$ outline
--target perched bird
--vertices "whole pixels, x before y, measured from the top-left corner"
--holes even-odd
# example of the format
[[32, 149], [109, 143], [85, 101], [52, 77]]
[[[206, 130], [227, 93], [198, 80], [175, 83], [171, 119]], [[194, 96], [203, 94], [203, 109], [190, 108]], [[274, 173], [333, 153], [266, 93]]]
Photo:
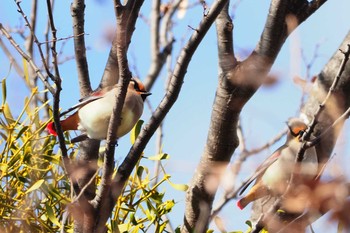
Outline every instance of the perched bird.
[[[110, 119], [113, 109], [113, 108], [117, 86], [115, 86], [104, 88], [81, 100], [81, 102], [62, 113], [61, 116], [73, 110], [78, 109], [77, 111], [64, 120], [60, 121], [61, 125], [63, 131], [72, 130], [79, 130], [83, 133], [81, 135], [71, 140], [71, 142], [78, 142], [88, 138], [101, 140], [106, 138]], [[117, 137], [119, 138], [128, 133], [134, 126], [141, 116], [143, 111], [144, 101], [150, 93], [146, 91], [141, 81], [135, 78], [132, 78], [129, 84], [124, 104], [121, 115], [121, 122], [118, 128]], [[46, 126], [50, 134], [57, 136], [57, 133], [53, 122], [51, 122]]]
[[245, 196], [237, 202], [237, 206], [241, 209], [245, 208], [249, 203], [265, 196], [276, 196], [284, 194], [294, 170], [296, 179], [294, 183], [303, 184], [314, 179], [318, 173], [318, 161], [316, 152], [314, 147], [308, 148], [305, 153], [302, 162], [297, 164], [295, 163], [297, 155], [302, 143], [300, 140], [302, 134], [308, 126], [298, 118], [292, 118], [287, 123], [289, 130], [287, 134], [287, 139], [284, 145], [279, 148], [259, 166], [251, 178], [246, 181], [242, 186], [239, 194], [241, 195], [254, 180], [256, 180], [255, 184]]

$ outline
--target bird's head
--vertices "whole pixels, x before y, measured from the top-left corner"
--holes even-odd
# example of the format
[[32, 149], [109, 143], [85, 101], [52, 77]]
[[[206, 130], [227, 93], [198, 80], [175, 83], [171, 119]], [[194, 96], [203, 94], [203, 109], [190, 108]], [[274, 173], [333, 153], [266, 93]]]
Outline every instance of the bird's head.
[[289, 127], [288, 137], [291, 138], [295, 138], [300, 139], [307, 128], [307, 125], [301, 119], [297, 118], [290, 118], [287, 123], [288, 129]]
[[151, 93], [146, 91], [146, 90], [143, 84], [140, 80], [136, 78], [132, 78], [130, 81], [129, 86], [129, 88], [133, 88], [137, 93], [141, 95], [142, 99], [145, 100], [147, 96], [151, 95]]

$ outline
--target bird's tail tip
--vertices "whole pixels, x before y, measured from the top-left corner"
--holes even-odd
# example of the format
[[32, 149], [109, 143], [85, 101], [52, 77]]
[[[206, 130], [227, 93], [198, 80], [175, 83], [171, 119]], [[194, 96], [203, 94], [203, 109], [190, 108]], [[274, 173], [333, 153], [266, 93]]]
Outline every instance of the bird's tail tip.
[[50, 122], [49, 124], [48, 122], [46, 129], [47, 127], [48, 132], [52, 135], [57, 136], [57, 131], [56, 133], [54, 122]]
[[238, 208], [241, 210], [243, 210], [244, 209], [246, 205], [244, 203], [243, 199], [240, 200], [236, 202], [238, 203], [236, 203]]

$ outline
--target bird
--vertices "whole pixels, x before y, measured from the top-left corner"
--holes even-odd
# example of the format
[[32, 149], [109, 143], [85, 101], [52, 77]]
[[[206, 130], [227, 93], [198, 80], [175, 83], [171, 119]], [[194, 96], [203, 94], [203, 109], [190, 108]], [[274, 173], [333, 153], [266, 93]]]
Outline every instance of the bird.
[[[67, 110], [61, 113], [60, 116], [64, 115], [76, 109], [79, 109], [68, 117], [60, 122], [63, 132], [70, 130], [79, 130], [83, 133], [70, 141], [73, 143], [82, 141], [88, 138], [101, 140], [106, 139], [109, 123], [113, 110], [117, 85], [103, 88], [89, 96], [80, 100], [80, 102]], [[151, 95], [151, 93], [147, 92], [144, 86], [140, 80], [136, 78], [132, 78], [129, 83], [124, 103], [121, 114], [121, 121], [116, 134], [118, 138], [122, 137], [132, 129], [143, 113], [144, 102], [147, 96]], [[50, 134], [57, 136], [57, 134], [54, 122], [50, 122], [47, 126], [47, 129]]]
[[297, 166], [296, 163], [296, 158], [299, 150], [302, 144], [301, 138], [308, 126], [299, 118], [291, 118], [287, 123], [288, 129], [286, 142], [266, 159], [256, 170], [254, 174], [245, 182], [242, 185], [239, 191], [239, 195], [242, 195], [251, 183], [256, 179], [256, 182], [246, 195], [237, 202], [237, 206], [241, 209], [243, 209], [250, 203], [260, 198], [268, 196], [279, 196], [283, 195], [287, 188], [293, 172], [298, 171], [297, 174], [295, 183], [304, 184], [311, 181], [317, 177], [318, 173], [318, 161], [316, 151], [314, 147], [311, 147], [306, 150], [304, 154], [303, 159]]

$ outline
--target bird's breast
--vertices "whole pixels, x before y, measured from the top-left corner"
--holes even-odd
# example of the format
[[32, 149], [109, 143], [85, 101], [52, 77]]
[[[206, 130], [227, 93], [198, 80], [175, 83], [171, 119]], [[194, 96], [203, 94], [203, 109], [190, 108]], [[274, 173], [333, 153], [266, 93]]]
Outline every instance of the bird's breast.
[[[114, 93], [110, 93], [105, 97], [92, 102], [82, 107], [78, 112], [80, 120], [78, 129], [82, 131], [86, 132], [89, 138], [98, 139], [105, 139], [107, 135], [108, 128], [110, 119], [113, 109], [114, 97]], [[127, 93], [121, 115], [121, 122], [118, 128], [117, 133], [118, 138], [123, 136], [129, 132], [133, 127], [141, 116], [143, 111], [143, 102], [141, 96], [134, 94]]]

